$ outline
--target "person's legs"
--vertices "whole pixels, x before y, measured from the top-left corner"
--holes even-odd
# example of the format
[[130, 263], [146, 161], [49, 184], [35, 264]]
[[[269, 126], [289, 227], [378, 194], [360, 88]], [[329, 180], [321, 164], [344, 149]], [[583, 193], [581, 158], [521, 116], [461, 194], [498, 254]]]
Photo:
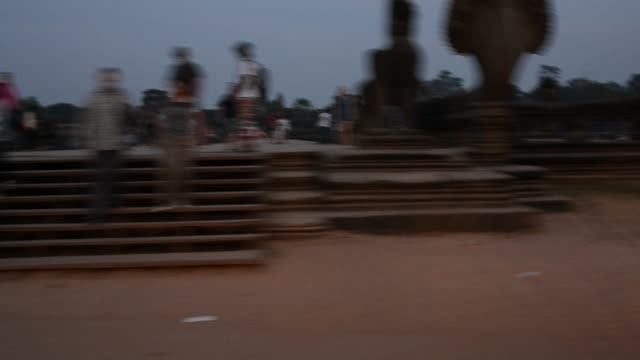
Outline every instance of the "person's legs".
[[[8, 153], [10, 149], [10, 145], [7, 143], [2, 143], [0, 140], [0, 197], [7, 192], [16, 188], [17, 179], [14, 173], [14, 166], [10, 159]], [[0, 204], [0, 208], [3, 208], [2, 204]]]
[[106, 173], [105, 178], [105, 190], [106, 198], [105, 203], [108, 210], [117, 206], [117, 202], [118, 173], [120, 165], [120, 156], [119, 151], [115, 150], [111, 150], [107, 152], [105, 162], [105, 169]]
[[191, 167], [191, 147], [188, 139], [182, 139], [177, 143], [176, 156], [177, 163], [176, 166], [176, 170], [179, 176], [177, 177], [178, 181], [177, 188], [178, 188], [177, 199], [179, 205], [190, 205], [189, 195], [190, 189], [189, 182], [191, 179], [190, 165]]
[[238, 112], [238, 116], [240, 125], [239, 132], [242, 151], [253, 151], [255, 146], [253, 137], [254, 129], [256, 128], [255, 119], [257, 112], [257, 103], [255, 99], [251, 98], [237, 98]]
[[187, 185], [190, 175], [189, 169], [191, 156], [190, 152], [192, 140], [192, 138], [187, 134], [172, 136], [170, 147], [170, 153], [168, 157], [170, 162], [169, 172], [170, 174], [170, 201], [172, 205], [187, 205], [188, 203], [186, 195], [189, 190]]
[[171, 136], [167, 149], [168, 173], [168, 178], [167, 195], [170, 206], [176, 206], [178, 203], [180, 190], [181, 164], [181, 158], [179, 141], [175, 136]]
[[172, 147], [173, 137], [170, 132], [166, 127], [162, 127], [157, 133], [157, 144], [160, 145], [161, 150], [158, 159], [157, 177], [158, 183], [158, 196], [154, 210], [157, 211], [172, 206], [171, 202], [172, 198], [172, 173], [171, 171], [173, 167], [172, 163], [173, 151]]
[[162, 138], [161, 142], [164, 149], [164, 154], [162, 154], [162, 172], [163, 178], [161, 182], [163, 187], [162, 191], [166, 198], [167, 204], [161, 204], [153, 210], [158, 211], [172, 208], [178, 205], [182, 200], [182, 194], [184, 186], [185, 156], [185, 148], [191, 140], [188, 123], [191, 110], [189, 106], [177, 105], [166, 109], [166, 123], [162, 130]]
[[4, 142], [0, 141], [0, 183], [7, 184], [13, 180], [11, 173], [12, 172], [11, 168], [11, 164], [8, 158], [8, 148], [7, 150], [8, 145]]
[[319, 127], [319, 134], [320, 142], [321, 144], [325, 144], [328, 143], [329, 139], [329, 128], [324, 126], [320, 126], [322, 127]]
[[37, 135], [35, 130], [31, 129], [26, 129], [25, 132], [25, 148], [29, 150], [35, 149], [37, 144], [36, 137]]
[[91, 204], [91, 214], [89, 220], [91, 222], [103, 222], [107, 207], [108, 197], [108, 180], [109, 176], [108, 171], [109, 164], [108, 163], [108, 151], [97, 151], [94, 158], [94, 180]]

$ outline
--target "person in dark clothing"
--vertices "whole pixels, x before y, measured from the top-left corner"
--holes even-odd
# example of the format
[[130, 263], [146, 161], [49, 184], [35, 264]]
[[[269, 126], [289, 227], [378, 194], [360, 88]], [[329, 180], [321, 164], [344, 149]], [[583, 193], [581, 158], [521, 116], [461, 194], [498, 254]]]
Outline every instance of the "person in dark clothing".
[[273, 140], [274, 136], [274, 133], [277, 127], [278, 123], [278, 119], [282, 118], [282, 116], [276, 112], [273, 112], [269, 114], [270, 115], [266, 118], [265, 129], [265, 130], [269, 138]]
[[177, 97], [191, 99], [191, 103], [196, 103], [200, 94], [201, 88], [202, 71], [201, 71], [199, 66], [191, 61], [191, 51], [187, 48], [176, 48], [173, 54], [177, 64], [173, 67], [169, 77], [171, 97], [175, 98]]
[[222, 110], [222, 115], [223, 117], [225, 137], [226, 137], [233, 132], [236, 119], [237, 115], [237, 111], [235, 99], [235, 94], [237, 86], [234, 82], [228, 85], [228, 92], [221, 99], [218, 103], [218, 108]]
[[160, 144], [164, 150], [164, 154], [161, 158], [162, 163], [160, 177], [160, 192], [166, 194], [166, 202], [161, 202], [153, 211], [171, 210], [179, 206], [187, 206], [191, 204], [189, 197], [190, 190], [188, 184], [190, 180], [191, 152], [189, 130], [189, 121], [195, 116], [192, 107], [191, 98], [187, 96], [182, 97], [178, 96], [174, 98], [162, 113], [163, 120], [160, 128], [161, 136]]
[[190, 179], [191, 144], [193, 139], [190, 129], [197, 117], [198, 112], [196, 109], [200, 94], [202, 73], [198, 65], [190, 61], [191, 53], [188, 48], [176, 48], [174, 52], [174, 57], [177, 63], [170, 75], [170, 101], [168, 105], [163, 111], [160, 127], [161, 137], [160, 143], [164, 150], [164, 155], [161, 159], [162, 163], [160, 176], [164, 180], [160, 182], [163, 189], [159, 189], [166, 194], [166, 204], [161, 203], [154, 211], [170, 210], [180, 206], [190, 206], [188, 183]]

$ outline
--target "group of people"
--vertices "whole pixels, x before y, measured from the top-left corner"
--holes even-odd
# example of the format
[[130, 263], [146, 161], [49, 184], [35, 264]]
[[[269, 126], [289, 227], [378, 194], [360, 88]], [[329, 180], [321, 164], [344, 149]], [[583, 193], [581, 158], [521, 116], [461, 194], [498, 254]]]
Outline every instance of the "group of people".
[[[169, 210], [179, 206], [186, 206], [191, 203], [187, 197], [191, 153], [190, 124], [201, 120], [202, 114], [198, 107], [204, 74], [198, 65], [191, 60], [191, 51], [187, 48], [176, 48], [172, 54], [176, 63], [168, 74], [166, 87], [169, 95], [169, 102], [163, 106], [155, 125], [158, 141], [164, 153], [160, 158], [163, 163], [163, 179], [161, 192], [168, 196], [151, 210], [156, 211]], [[89, 221], [96, 224], [104, 221], [107, 211], [114, 205], [116, 178], [121, 158], [121, 152], [126, 146], [124, 139], [132, 112], [127, 94], [121, 87], [122, 74], [120, 70], [115, 68], [104, 68], [99, 70], [96, 76], [97, 86], [88, 99], [83, 118], [86, 124], [86, 136], [88, 147], [93, 150], [95, 161], [95, 179], [91, 206], [93, 210]], [[234, 87], [233, 98], [228, 100], [233, 108], [228, 110], [236, 121], [232, 137], [238, 141], [238, 150], [249, 151], [255, 149], [255, 141], [264, 135], [254, 122], [262, 94], [260, 77], [261, 67], [253, 58], [253, 46], [248, 43], [242, 43], [233, 48], [238, 60], [238, 82]]]
[[[157, 142], [165, 153], [160, 158], [163, 163], [160, 193], [168, 194], [153, 210], [158, 211], [189, 205], [188, 189], [191, 154], [191, 128], [193, 123], [202, 120], [203, 114], [199, 106], [204, 75], [199, 65], [193, 62], [190, 48], [176, 48], [172, 53], [175, 62], [166, 79], [166, 87], [169, 98], [155, 117], [154, 131]], [[125, 140], [135, 124], [134, 114], [128, 94], [122, 87], [123, 72], [116, 68], [101, 68], [96, 73], [97, 85], [88, 98], [82, 115], [87, 146], [93, 152], [95, 168], [95, 178], [91, 203], [92, 210], [89, 221], [93, 223], [103, 222], [108, 211], [115, 203], [115, 191], [122, 152], [129, 144]], [[232, 49], [237, 58], [237, 82], [229, 85], [228, 93], [218, 105], [225, 117], [233, 150], [255, 151], [256, 140], [269, 136], [276, 142], [284, 142], [292, 128], [291, 123], [282, 113], [274, 112], [265, 118], [266, 126], [257, 126], [258, 113], [266, 96], [266, 71], [254, 58], [253, 45], [249, 43], [240, 43]], [[34, 126], [28, 117], [16, 116], [19, 106], [19, 97], [10, 75], [1, 73], [0, 80], [0, 162], [3, 177], [9, 174], [7, 161], [2, 161], [6, 150], [8, 128], [15, 118], [23, 117], [22, 126]], [[338, 94], [333, 109], [321, 113], [318, 121], [322, 142], [329, 142], [331, 130], [337, 125], [340, 135], [350, 132], [345, 128], [352, 108], [346, 101], [346, 89], [341, 89]]]

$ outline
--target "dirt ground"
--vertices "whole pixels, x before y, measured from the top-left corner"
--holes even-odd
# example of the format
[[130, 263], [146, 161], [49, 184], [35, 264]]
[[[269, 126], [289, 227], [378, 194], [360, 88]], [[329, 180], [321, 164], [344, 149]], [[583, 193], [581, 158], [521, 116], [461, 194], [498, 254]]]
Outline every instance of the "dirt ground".
[[[277, 254], [267, 267], [256, 269], [213, 269], [95, 272], [22, 273], [0, 274], [0, 359], [88, 360], [93, 359], [440, 359], [640, 359], [640, 197], [636, 191], [578, 194], [578, 211], [546, 215], [542, 226], [535, 231], [515, 234], [453, 234], [406, 237], [376, 237], [335, 232], [319, 239], [275, 244]], [[185, 317], [215, 315], [218, 321], [187, 324], [181, 322]]]

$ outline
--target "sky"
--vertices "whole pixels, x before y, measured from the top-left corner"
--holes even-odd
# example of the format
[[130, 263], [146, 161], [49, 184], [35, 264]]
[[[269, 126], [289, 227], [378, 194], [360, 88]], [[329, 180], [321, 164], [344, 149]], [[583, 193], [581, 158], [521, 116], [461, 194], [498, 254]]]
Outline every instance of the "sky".
[[[134, 101], [139, 102], [142, 90], [161, 87], [170, 63], [169, 49], [177, 45], [190, 46], [207, 76], [203, 105], [212, 108], [228, 83], [234, 79], [234, 61], [229, 48], [238, 41], [250, 41], [256, 44], [258, 58], [272, 73], [271, 94], [282, 92], [289, 104], [297, 98], [308, 98], [317, 106], [326, 106], [338, 86], [345, 85], [354, 88], [367, 77], [364, 65], [366, 51], [383, 46], [387, 40], [384, 30], [386, 0], [0, 0], [0, 71], [14, 72], [21, 95], [37, 97], [44, 104], [62, 102], [81, 103], [93, 86], [93, 74], [96, 68], [115, 65], [125, 71], [125, 86]], [[553, 43], [543, 56], [528, 56], [523, 70], [516, 82], [526, 90], [534, 86], [539, 64], [550, 64], [561, 67], [565, 79], [578, 77], [625, 82], [629, 75], [640, 71], [640, 50], [636, 38], [640, 30], [640, 0], [555, 0], [554, 5], [556, 17]], [[476, 83], [472, 59], [454, 55], [442, 37], [448, 0], [415, 0], [420, 9], [416, 40], [425, 53], [426, 61], [420, 71], [422, 78], [433, 78], [441, 70], [447, 69], [464, 78], [468, 87]]]

